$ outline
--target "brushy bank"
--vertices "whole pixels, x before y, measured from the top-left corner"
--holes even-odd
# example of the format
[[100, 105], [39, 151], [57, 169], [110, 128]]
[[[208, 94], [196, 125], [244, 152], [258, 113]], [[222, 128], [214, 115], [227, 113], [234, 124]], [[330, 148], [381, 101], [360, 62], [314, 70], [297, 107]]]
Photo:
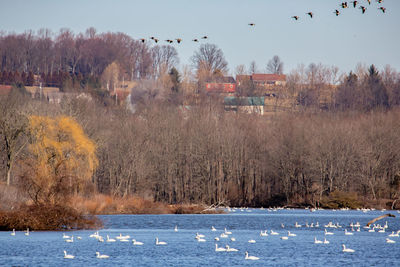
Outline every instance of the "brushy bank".
[[4, 211], [0, 211], [0, 231], [8, 231], [13, 229], [18, 230], [25, 230], [28, 228], [31, 230], [68, 230], [91, 229], [101, 228], [102, 222], [97, 217], [90, 215], [85, 215], [73, 208], [67, 206], [55, 205], [43, 205], [34, 204], [32, 205], [23, 205], [15, 210]]

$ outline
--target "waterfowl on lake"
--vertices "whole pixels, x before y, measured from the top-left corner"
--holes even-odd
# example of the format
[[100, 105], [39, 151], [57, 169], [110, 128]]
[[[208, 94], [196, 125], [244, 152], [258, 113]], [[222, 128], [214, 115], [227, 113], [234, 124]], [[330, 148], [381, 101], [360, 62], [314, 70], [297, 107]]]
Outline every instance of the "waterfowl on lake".
[[100, 259], [104, 259], [109, 258], [109, 256], [104, 254], [102, 255], [101, 256], [100, 252], [96, 252], [96, 257]]
[[346, 248], [346, 247], [343, 243], [342, 245], [342, 251], [345, 252], [352, 253], [356, 251], [354, 249]]
[[132, 239], [133, 245], [143, 245], [143, 242], [136, 241], [135, 239]]
[[215, 251], [217, 252], [221, 252], [226, 251], [226, 248], [220, 247], [218, 247], [218, 244], [215, 244]]
[[255, 256], [249, 256], [248, 252], [246, 250], [245, 255], [245, 259], [248, 260], [259, 260], [259, 258]]
[[156, 237], [156, 245], [167, 245], [167, 243], [163, 241], [159, 241], [158, 237]]
[[229, 252], [237, 252], [238, 250], [239, 249], [232, 248], [228, 246], [230, 245], [226, 245], [226, 251]]
[[11, 234], [11, 236], [15, 236], [16, 234], [16, 233], [14, 228]]
[[110, 238], [109, 239], [109, 235], [107, 235], [106, 243], [107, 242], [116, 242], [116, 239]]
[[75, 256], [68, 254], [67, 253], [64, 249], [64, 258], [67, 259], [74, 259], [75, 257]]

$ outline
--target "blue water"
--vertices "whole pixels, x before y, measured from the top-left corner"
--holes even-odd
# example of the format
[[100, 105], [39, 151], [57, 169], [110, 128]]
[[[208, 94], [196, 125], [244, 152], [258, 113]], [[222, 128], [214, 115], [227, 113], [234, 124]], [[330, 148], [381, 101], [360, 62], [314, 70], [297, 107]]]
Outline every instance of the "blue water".
[[[135, 246], [130, 242], [118, 242], [113, 243], [101, 242], [88, 236], [95, 231], [82, 231], [64, 232], [68, 235], [73, 235], [76, 240], [72, 243], [66, 243], [62, 232], [32, 232], [27, 237], [22, 231], [11, 237], [10, 232], [0, 232], [0, 265], [11, 266], [182, 266], [264, 266], [268, 265], [281, 266], [400, 266], [400, 237], [392, 237], [396, 244], [385, 243], [387, 236], [393, 231], [400, 230], [399, 213], [391, 211], [397, 218], [386, 218], [377, 222], [383, 225], [387, 221], [389, 226], [384, 233], [371, 233], [361, 227], [361, 232], [353, 232], [354, 236], [345, 236], [344, 229], [352, 230], [348, 224], [358, 222], [363, 226], [370, 220], [388, 212], [372, 211], [364, 213], [360, 211], [337, 211], [281, 210], [273, 211], [254, 209], [238, 210], [227, 214], [209, 215], [116, 215], [100, 216], [105, 226], [99, 233], [106, 239], [107, 233], [112, 239], [121, 234], [128, 235], [145, 244], [141, 246]], [[343, 228], [328, 228], [334, 235], [325, 236], [331, 244], [314, 244], [314, 236], [319, 240], [324, 240], [324, 223], [339, 223]], [[214, 241], [215, 237], [220, 235], [225, 227], [231, 232], [236, 241], [232, 241], [228, 238], [220, 238], [220, 241]], [[215, 252], [215, 242], [219, 247], [228, 245], [239, 250], [238, 252]], [[260, 237], [260, 231], [267, 229], [269, 234], [271, 229], [281, 234], [277, 236]], [[245, 251], [261, 259], [255, 261], [245, 260]], [[199, 242], [194, 238], [197, 232], [205, 235], [206, 242]], [[355, 253], [342, 253], [341, 244], [354, 249]], [[280, 237], [286, 235], [288, 230], [298, 235], [282, 241]], [[99, 259], [95, 256], [96, 250], [111, 257], [107, 259]], [[73, 259], [63, 259], [63, 249], [76, 257]], [[168, 243], [164, 246], [155, 246], [155, 237]], [[309, 224], [319, 222], [319, 228], [308, 228], [304, 226], [307, 221]], [[295, 222], [303, 225], [301, 228], [294, 228]], [[255, 244], [247, 243], [250, 239], [256, 240]], [[179, 232], [173, 231], [176, 224]], [[211, 231], [211, 226], [215, 227], [217, 231]], [[281, 227], [282, 222], [286, 228]], [[78, 240], [79, 235], [82, 239]]]

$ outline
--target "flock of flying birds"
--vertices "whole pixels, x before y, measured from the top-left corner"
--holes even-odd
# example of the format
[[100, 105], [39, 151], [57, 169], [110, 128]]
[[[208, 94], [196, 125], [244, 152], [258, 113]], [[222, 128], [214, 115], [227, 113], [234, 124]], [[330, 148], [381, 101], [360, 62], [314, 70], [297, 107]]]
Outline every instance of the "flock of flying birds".
[[[353, 6], [353, 8], [357, 8], [358, 5], [360, 10], [361, 9], [362, 14], [366, 13], [367, 7], [364, 6], [360, 4], [360, 1], [355, 0], [350, 2]], [[183, 41], [180, 37], [175, 39], [166, 39], [165, 41], [169, 43], [170, 44], [174, 43], [174, 41], [179, 44]], [[348, 2], [342, 2], [339, 6], [343, 9], [349, 8], [349, 6]], [[195, 38], [191, 40], [194, 42], [198, 42], [202, 39], [208, 39], [208, 36], [204, 36], [200, 38]], [[159, 39], [153, 36], [149, 38], [157, 44], [160, 40]], [[384, 13], [386, 13], [386, 8], [382, 6], [379, 6], [378, 9]], [[341, 13], [339, 9], [335, 9], [334, 13], [338, 17]], [[313, 18], [314, 14], [312, 11], [305, 13], [311, 18]], [[300, 16], [296, 15], [290, 17], [297, 21], [300, 19]], [[140, 38], [142, 39], [138, 39], [143, 43], [147, 42], [145, 38]], [[257, 24], [253, 23], [248, 23], [249, 26], [253, 27]], [[381, 4], [384, 0], [376, 0], [377, 3]], [[371, 0], [366, 0], [366, 1], [370, 6], [371, 4]]]

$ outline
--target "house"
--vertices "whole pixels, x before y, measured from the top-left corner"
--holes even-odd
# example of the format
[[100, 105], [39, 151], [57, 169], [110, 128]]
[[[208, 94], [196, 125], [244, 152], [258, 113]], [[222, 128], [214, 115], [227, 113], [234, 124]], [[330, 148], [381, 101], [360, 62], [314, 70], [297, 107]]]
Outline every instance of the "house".
[[235, 93], [236, 91], [236, 83], [234, 78], [230, 76], [224, 76], [222, 77], [218, 77], [209, 82], [205, 82], [205, 89], [207, 93]]
[[263, 115], [264, 113], [264, 97], [235, 97], [229, 96], [224, 98], [224, 106], [226, 111], [232, 111], [248, 113], [253, 113]]
[[254, 85], [259, 87], [266, 88], [270, 88], [276, 86], [282, 86], [286, 84], [286, 75], [280, 74], [254, 74], [250, 75], [238, 75], [236, 76], [237, 86], [241, 86], [245, 84], [246, 82], [251, 81], [252, 81]]

